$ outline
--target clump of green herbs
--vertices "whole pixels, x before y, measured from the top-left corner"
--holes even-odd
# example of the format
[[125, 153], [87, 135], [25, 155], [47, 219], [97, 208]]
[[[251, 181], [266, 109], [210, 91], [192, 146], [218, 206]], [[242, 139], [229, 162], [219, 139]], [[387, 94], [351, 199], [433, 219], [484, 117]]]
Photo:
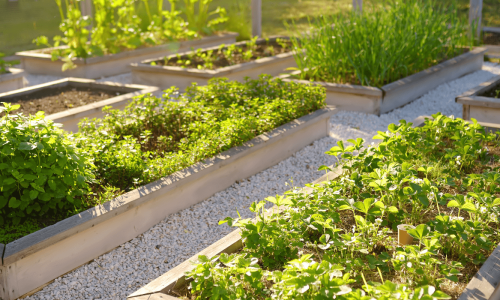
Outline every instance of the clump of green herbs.
[[93, 0], [94, 19], [82, 15], [79, 1], [71, 0], [65, 0], [65, 4], [60, 0], [55, 0], [59, 10], [61, 19], [60, 28], [63, 35], [54, 37], [54, 45], [50, 44], [47, 36], [41, 36], [34, 40], [35, 44], [51, 47], [68, 46], [51, 50], [52, 60], [62, 59], [65, 63], [61, 69], [65, 70], [77, 67], [72, 60], [76, 58], [86, 58], [116, 53], [129, 49], [156, 45], [171, 41], [179, 41], [197, 38], [201, 36], [213, 34], [221, 23], [227, 21], [225, 8], [219, 8], [210, 12], [208, 8], [212, 0], [184, 0], [186, 8], [182, 11], [178, 10], [176, 5], [179, 0], [170, 0], [170, 10], [163, 10], [163, 0], [156, 0], [156, 10], [150, 11], [148, 0], [144, 0], [149, 22], [146, 29], [140, 26], [142, 21], [136, 11], [134, 0]]
[[[3, 184], [0, 196], [0, 220], [5, 227], [0, 233], [0, 243], [6, 243], [82, 211], [110, 200], [121, 194], [190, 166], [252, 139], [261, 134], [325, 106], [325, 90], [320, 87], [286, 82], [263, 75], [259, 80], [249, 80], [244, 83], [231, 82], [224, 78], [211, 80], [208, 85], [202, 87], [194, 85], [184, 94], [179, 94], [175, 88], [167, 90], [163, 98], [146, 95], [137, 98], [122, 111], [106, 108], [107, 117], [100, 120], [85, 120], [80, 123], [80, 132], [74, 135], [65, 134], [50, 121], [44, 119], [43, 113], [28, 117], [18, 114], [8, 114], [2, 118], [0, 142], [0, 180]], [[7, 105], [8, 111], [16, 109]]]
[[291, 45], [289, 40], [281, 38], [273, 40], [266, 39], [265, 41], [257, 42], [257, 36], [238, 45], [234, 44], [228, 45], [222, 44], [217, 49], [207, 50], [198, 49], [185, 54], [179, 54], [166, 57], [161, 61], [151, 62], [151, 65], [179, 66], [185, 68], [196, 68], [202, 70], [206, 69], [211, 70], [252, 61], [265, 57], [273, 56], [291, 51]]
[[2, 183], [0, 198], [0, 225], [7, 224], [18, 225], [23, 219], [48, 215], [56, 212], [81, 206], [81, 196], [87, 192], [88, 182], [92, 181], [91, 166], [90, 162], [85, 155], [81, 155], [70, 139], [51, 121], [44, 118], [43, 112], [39, 112], [36, 116], [24, 116], [20, 114], [9, 114], [20, 106], [4, 103], [4, 107], [0, 107], [0, 111], [3, 115], [0, 120], [0, 179]]
[[78, 146], [91, 158], [96, 167], [95, 176], [100, 185], [109, 185], [127, 191], [139, 185], [148, 183], [187, 167], [245, 142], [263, 133], [323, 107], [325, 96], [324, 90], [313, 86], [296, 84], [273, 79], [265, 74], [259, 79], [241, 83], [224, 79], [212, 79], [207, 86], [194, 85], [188, 88], [185, 94], [178, 94], [176, 87], [166, 91], [163, 99], [151, 96], [143, 96], [136, 99], [123, 110], [106, 110], [106, 117], [100, 120], [85, 120], [80, 123], [80, 132], [74, 136]]
[[[201, 256], [187, 276], [191, 281], [184, 297], [190, 299], [374, 299], [457, 299], [468, 282], [500, 241], [499, 225], [500, 201], [499, 142], [495, 134], [487, 133], [480, 125], [436, 114], [420, 128], [414, 128], [403, 120], [397, 125], [391, 124], [386, 132], [380, 132], [374, 137], [383, 141], [375, 146], [365, 146], [363, 139], [349, 140], [352, 145], [346, 146], [341, 141], [327, 153], [336, 156], [340, 155], [339, 177], [319, 185], [309, 185], [310, 191], [295, 188], [281, 196], [265, 198], [276, 207], [264, 214], [265, 201], [254, 202], [249, 209], [256, 214], [255, 219], [227, 218], [220, 222], [240, 228], [243, 244], [241, 251], [232, 255], [222, 254], [213, 258]], [[404, 246], [397, 244], [397, 234], [392, 233], [399, 224], [414, 225], [408, 232], [415, 239], [413, 244]], [[319, 169], [329, 170], [325, 165]]]
[[310, 22], [311, 32], [292, 39], [296, 49], [302, 49], [306, 51], [296, 51], [296, 60], [302, 79], [379, 87], [423, 70], [464, 52], [462, 47], [470, 45], [473, 40], [469, 39], [467, 20], [457, 17], [456, 6], [434, 1], [415, 0], [403, 1], [392, 0], [372, 9], [365, 9], [362, 15], [354, 12], [348, 15], [339, 14], [317, 18]]

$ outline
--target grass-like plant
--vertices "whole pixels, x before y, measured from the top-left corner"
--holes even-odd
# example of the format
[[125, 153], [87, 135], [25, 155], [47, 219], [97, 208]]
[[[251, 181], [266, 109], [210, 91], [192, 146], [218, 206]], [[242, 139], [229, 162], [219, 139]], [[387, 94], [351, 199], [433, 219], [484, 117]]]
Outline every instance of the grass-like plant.
[[462, 47], [469, 45], [467, 20], [458, 18], [455, 5], [449, 5], [433, 0], [428, 1], [420, 0], [397, 1], [391, 0], [370, 10], [366, 8], [362, 15], [355, 13], [320, 17], [311, 21], [312, 30], [308, 33], [292, 39], [296, 48], [306, 50], [296, 52], [296, 61], [301, 73], [300, 78], [326, 82], [355, 84], [379, 87], [423, 70], [442, 61], [463, 53]]
[[[189, 289], [175, 291], [185, 299], [213, 299], [224, 295], [224, 299], [430, 299], [457, 299], [469, 281], [500, 241], [500, 205], [499, 141], [496, 135], [485, 131], [480, 125], [436, 114], [420, 128], [414, 128], [403, 119], [399, 125], [391, 124], [386, 132], [380, 132], [374, 137], [383, 141], [377, 146], [367, 146], [362, 139], [349, 140], [349, 146], [341, 142], [326, 153], [341, 157], [340, 176], [321, 185], [311, 185], [311, 192], [296, 188], [282, 195], [252, 203], [250, 209], [255, 215], [255, 219], [227, 218], [221, 222], [240, 229], [243, 243], [241, 251], [230, 255], [224, 254], [211, 258], [200, 256], [195, 269], [187, 274]], [[412, 245], [398, 245], [396, 230], [399, 224], [414, 225], [408, 232], [415, 239]], [[279, 207], [264, 213], [264, 206], [267, 201]]]

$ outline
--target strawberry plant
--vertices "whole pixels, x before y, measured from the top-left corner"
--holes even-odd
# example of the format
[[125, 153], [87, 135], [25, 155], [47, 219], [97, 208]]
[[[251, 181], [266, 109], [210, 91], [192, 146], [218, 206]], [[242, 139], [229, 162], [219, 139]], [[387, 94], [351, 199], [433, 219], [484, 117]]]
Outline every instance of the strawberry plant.
[[[437, 114], [422, 127], [415, 128], [403, 120], [397, 125], [391, 124], [386, 132], [380, 132], [374, 137], [383, 141], [377, 145], [365, 145], [363, 139], [349, 140], [350, 146], [340, 142], [327, 153], [340, 157], [340, 177], [319, 185], [310, 185], [310, 192], [295, 188], [280, 196], [267, 198], [263, 201], [253, 203], [249, 210], [255, 213], [255, 219], [227, 218], [219, 223], [240, 228], [243, 247], [238, 253], [211, 258], [201, 257], [195, 264], [195, 269], [185, 274], [191, 280], [186, 291], [173, 291], [186, 299], [445, 299], [457, 299], [468, 282], [500, 241], [500, 163], [498, 153], [500, 144], [496, 135], [485, 131], [480, 125]], [[414, 225], [408, 232], [414, 239], [413, 245], [399, 245], [395, 232], [399, 224]], [[267, 201], [281, 208], [263, 212]]]
[[87, 184], [92, 178], [89, 159], [75, 148], [72, 141], [51, 121], [44, 118], [43, 112], [39, 112], [36, 116], [24, 116], [20, 114], [8, 114], [19, 108], [19, 104], [12, 106], [6, 102], [0, 111], [3, 115], [0, 120], [1, 127], [0, 144], [0, 180], [2, 184], [0, 199], [0, 225], [7, 224], [19, 224], [24, 218], [43, 216], [55, 212], [81, 206], [81, 196], [87, 193]]

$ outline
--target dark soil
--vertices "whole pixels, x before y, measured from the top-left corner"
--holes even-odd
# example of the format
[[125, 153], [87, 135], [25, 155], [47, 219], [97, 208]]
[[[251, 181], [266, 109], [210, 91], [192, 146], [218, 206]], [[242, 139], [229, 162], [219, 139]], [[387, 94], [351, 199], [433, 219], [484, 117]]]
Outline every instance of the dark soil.
[[68, 87], [56, 88], [48, 88], [26, 95], [14, 97], [10, 97], [5, 99], [0, 98], [0, 102], [7, 102], [21, 105], [20, 109], [10, 112], [15, 114], [19, 113], [35, 115], [39, 111], [44, 111], [46, 116], [52, 114], [104, 100], [126, 93], [113, 92], [102, 89], [66, 86]]
[[496, 98], [500, 98], [500, 85], [497, 85], [497, 86], [492, 89], [491, 89], [487, 92], [481, 95], [481, 96], [488, 97]]
[[[230, 57], [226, 57], [223, 52], [227, 47], [221, 50], [214, 50], [211, 58], [212, 66], [208, 66], [205, 61], [197, 55], [186, 55], [179, 57], [174, 56], [163, 60], [155, 61], [156, 65], [167, 66], [176, 66], [192, 68], [197, 68], [214, 70], [234, 65], [257, 60], [261, 58], [274, 56], [280, 54], [292, 51], [291, 43], [286, 40], [286, 48], [284, 48], [278, 43], [274, 41], [270, 41], [267, 43], [257, 44], [252, 52], [252, 56], [249, 60], [242, 55], [249, 50], [249, 47], [245, 45], [237, 47], [242, 51], [234, 51]], [[182, 63], [187, 61], [185, 60], [189, 60], [189, 63]], [[201, 53], [208, 53], [205, 51]]]
[[485, 32], [483, 38], [483, 44], [486, 45], [500, 45], [500, 34], [498, 33]]

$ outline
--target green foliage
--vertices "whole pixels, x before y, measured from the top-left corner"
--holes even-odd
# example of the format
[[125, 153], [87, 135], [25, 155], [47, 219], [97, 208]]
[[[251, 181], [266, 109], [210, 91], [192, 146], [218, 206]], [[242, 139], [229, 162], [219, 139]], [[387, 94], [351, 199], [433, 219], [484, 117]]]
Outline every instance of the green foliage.
[[[185, 19], [181, 16], [181, 11], [176, 9], [177, 0], [169, 0], [171, 7], [170, 11], [164, 11], [162, 5], [164, 0], [157, 0], [157, 11], [152, 14], [150, 10], [148, 1], [144, 0], [149, 21], [146, 31], [141, 29], [141, 21], [135, 9], [135, 0], [93, 0], [94, 14], [94, 21], [88, 16], [83, 16], [79, 7], [79, 1], [71, 0], [65, 0], [65, 5], [59, 0], [55, 0], [59, 10], [61, 19], [60, 30], [65, 35], [54, 37], [54, 45], [50, 44], [47, 36], [41, 36], [32, 41], [38, 45], [43, 45], [49, 47], [56, 47], [66, 44], [68, 48], [52, 49], [52, 60], [62, 59], [65, 63], [62, 67], [63, 71], [77, 67], [72, 60], [76, 58], [86, 58], [116, 53], [128, 49], [161, 44], [170, 41], [177, 41], [190, 39], [213, 34], [218, 27], [227, 20], [225, 9], [219, 8], [211, 12], [207, 11], [211, 0], [186, 0]], [[197, 1], [199, 5], [196, 13], [194, 7]]]
[[[208, 50], [198, 49], [183, 55], [179, 54], [165, 57], [161, 64], [166, 65], [171, 64], [185, 68], [196, 68], [201, 70], [208, 69], [215, 69], [248, 62], [259, 59], [263, 57], [268, 57], [291, 51], [290, 43], [287, 39], [277, 38], [275, 42], [268, 39], [264, 42], [257, 43], [257, 36], [251, 39], [238, 45], [234, 44], [227, 45], [222, 44], [215, 50]], [[156, 61], [150, 65], [156, 65], [160, 62]]]
[[0, 198], [0, 224], [17, 224], [26, 217], [41, 216], [48, 213], [81, 206], [81, 196], [86, 193], [87, 184], [92, 178], [89, 168], [89, 160], [74, 147], [73, 142], [51, 121], [44, 118], [43, 112], [39, 112], [36, 116], [28, 116], [9, 114], [13, 110], [18, 109], [19, 105], [12, 106], [5, 102], [0, 111], [5, 114], [0, 120], [1, 127], [0, 144], [0, 180], [2, 184]]
[[306, 50], [296, 52], [296, 61], [301, 72], [301, 77], [305, 79], [338, 83], [348, 83], [379, 87], [421, 71], [442, 61], [463, 53], [461, 47], [469, 45], [467, 20], [458, 18], [455, 5], [449, 5], [432, 0], [428, 1], [419, 0], [399, 1], [393, 0], [372, 10], [365, 9], [362, 15], [355, 13], [319, 17], [311, 22], [312, 32], [293, 39], [296, 48]]
[[[219, 223], [240, 228], [243, 246], [239, 253], [211, 258], [201, 257], [195, 264], [196, 268], [186, 275], [195, 280], [189, 284], [192, 299], [213, 299], [214, 295], [225, 295], [214, 298], [235, 299], [448, 299], [452, 298], [440, 289], [456, 282], [467, 283], [474, 274], [474, 264], [481, 265], [500, 241], [500, 198], [495, 197], [500, 191], [499, 157], [489, 153], [489, 147], [500, 147], [495, 135], [486, 132], [480, 125], [436, 114], [421, 127], [414, 128], [403, 120], [397, 125], [391, 124], [386, 132], [379, 132], [375, 137], [383, 141], [375, 146], [365, 146], [362, 139], [350, 140], [348, 146], [341, 141], [327, 153], [341, 157], [340, 177], [319, 185], [309, 185], [311, 192], [294, 188], [281, 196], [266, 198], [277, 207], [264, 213], [265, 201], [254, 202], [249, 209], [256, 214], [254, 219], [227, 218]], [[416, 239], [412, 245], [400, 246], [391, 234], [398, 224], [408, 224], [416, 227], [407, 232]], [[459, 289], [452, 291], [454, 299], [461, 293]], [[238, 269], [239, 259], [247, 262]]]
[[4, 58], [4, 54], [2, 53], [0, 53], [0, 74], [6, 73], [7, 72], [7, 68], [11, 65], [9, 64], [2, 59], [3, 56]]
[[225, 79], [212, 79], [207, 86], [193, 86], [180, 96], [174, 87], [166, 91], [163, 99], [150, 96], [144, 96], [137, 98], [123, 110], [106, 110], [107, 116], [101, 120], [85, 120], [80, 123], [80, 131], [75, 137], [78, 147], [93, 159], [96, 169], [96, 178], [101, 185], [110, 185], [126, 191], [136, 186], [148, 183], [183, 169], [247, 141], [264, 132], [271, 130], [292, 120], [324, 107], [325, 91], [319, 87], [289, 83], [264, 76], [257, 80], [249, 80], [244, 83], [232, 82]]

